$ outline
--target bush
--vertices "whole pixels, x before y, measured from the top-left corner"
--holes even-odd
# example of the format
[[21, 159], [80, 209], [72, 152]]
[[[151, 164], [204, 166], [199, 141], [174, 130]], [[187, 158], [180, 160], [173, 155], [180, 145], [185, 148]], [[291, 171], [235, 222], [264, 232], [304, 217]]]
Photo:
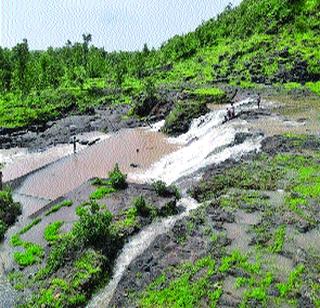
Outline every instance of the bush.
[[109, 174], [109, 176], [111, 184], [112, 187], [117, 190], [124, 189], [128, 186], [127, 185], [126, 181], [127, 175], [124, 174], [120, 171], [119, 166], [120, 165], [116, 164], [113, 170]]
[[134, 207], [136, 208], [137, 212], [140, 216], [148, 216], [150, 212], [150, 208], [147, 205], [145, 200], [143, 196], [138, 196], [140, 197], [135, 198], [133, 202]]
[[1, 239], [3, 238], [6, 231], [8, 227], [7, 226], [3, 221], [0, 221], [0, 239]]
[[72, 231], [76, 238], [85, 244], [93, 245], [94, 246], [98, 246], [103, 243], [106, 244], [106, 241], [111, 239], [110, 225], [112, 220], [112, 215], [110, 211], [100, 211], [99, 205], [95, 202], [90, 202], [87, 206], [83, 207], [80, 213], [80, 217], [79, 221], [75, 223]]
[[0, 191], [0, 240], [2, 239], [8, 227], [13, 224], [16, 220], [17, 216], [21, 215], [21, 206], [20, 204], [13, 201], [12, 194], [11, 190], [7, 189], [3, 191]]
[[166, 183], [160, 180], [155, 182], [152, 185], [154, 189], [159, 196], [166, 196], [167, 192], [167, 188]]
[[167, 186], [166, 183], [160, 180], [157, 181], [152, 184], [152, 185], [154, 189], [158, 195], [164, 197], [169, 197], [174, 196], [177, 198], [175, 199], [180, 199], [181, 197], [180, 193], [177, 187], [174, 185]]

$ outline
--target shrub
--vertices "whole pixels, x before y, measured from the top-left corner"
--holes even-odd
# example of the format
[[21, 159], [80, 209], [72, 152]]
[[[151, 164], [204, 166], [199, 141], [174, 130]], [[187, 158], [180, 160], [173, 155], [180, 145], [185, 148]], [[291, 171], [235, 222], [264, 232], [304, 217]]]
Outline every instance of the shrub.
[[165, 196], [167, 193], [167, 188], [166, 183], [160, 180], [155, 182], [152, 185], [154, 189], [159, 196]]
[[177, 187], [174, 185], [167, 186], [166, 183], [160, 180], [157, 181], [152, 184], [152, 185], [154, 189], [159, 196], [166, 197], [174, 196], [177, 198], [175, 199], [180, 199], [181, 197], [180, 193]]
[[11, 189], [7, 189], [6, 190], [0, 191], [0, 240], [2, 239], [7, 228], [15, 222], [17, 217], [21, 214], [21, 205], [18, 203], [13, 201]]
[[111, 240], [110, 224], [112, 220], [112, 215], [110, 211], [100, 211], [99, 205], [95, 202], [91, 202], [90, 204], [82, 208], [79, 221], [75, 223], [72, 231], [76, 238], [85, 244], [88, 244], [96, 246], [97, 244], [98, 246], [102, 243], [105, 244], [107, 239]]
[[124, 189], [128, 186], [127, 185], [126, 181], [127, 175], [124, 174], [120, 171], [119, 166], [120, 165], [116, 164], [113, 170], [109, 174], [110, 181], [113, 188], [117, 190]]
[[148, 216], [150, 212], [150, 208], [147, 205], [145, 200], [143, 196], [138, 196], [140, 197], [135, 198], [133, 202], [134, 206], [136, 209], [138, 214], [142, 216]]

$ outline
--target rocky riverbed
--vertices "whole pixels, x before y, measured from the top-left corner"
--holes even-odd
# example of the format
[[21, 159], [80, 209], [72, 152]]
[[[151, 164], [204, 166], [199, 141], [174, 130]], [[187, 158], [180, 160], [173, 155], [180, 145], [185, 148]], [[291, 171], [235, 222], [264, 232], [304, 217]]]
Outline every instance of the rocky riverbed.
[[[30, 266], [17, 267], [9, 275], [11, 282], [30, 303], [40, 303], [47, 296], [62, 303], [75, 300], [81, 306], [89, 299], [98, 286], [103, 288], [92, 301], [91, 306], [104, 306], [105, 295], [110, 306], [170, 306], [176, 298], [181, 299], [181, 304], [232, 306], [242, 304], [253, 306], [268, 303], [279, 305], [290, 303], [313, 306], [318, 300], [317, 278], [310, 268], [318, 266], [316, 255], [319, 232], [317, 181], [320, 142], [318, 136], [298, 135], [305, 132], [317, 134], [317, 126], [314, 112], [319, 109], [318, 101], [311, 98], [310, 113], [304, 108], [304, 119], [297, 113], [290, 115], [291, 102], [286, 102], [280, 97], [263, 99], [261, 109], [256, 109], [256, 94], [248, 99], [245, 92], [235, 95], [237, 117], [228, 123], [222, 124], [226, 106], [213, 107], [211, 112], [193, 121], [188, 132], [167, 140], [171, 154], [165, 151], [152, 162], [137, 161], [141, 148], [134, 145], [128, 153], [132, 161], [121, 162], [120, 166], [130, 175], [130, 181], [149, 182], [161, 179], [169, 183], [177, 183], [183, 195], [178, 208], [171, 207], [174, 197], [158, 197], [151, 185], [131, 183], [125, 191], [114, 193], [106, 179], [87, 183], [89, 173], [78, 183], [63, 190], [58, 181], [51, 190], [47, 186], [45, 195], [40, 197], [49, 199], [31, 213], [30, 217], [9, 231], [6, 242], [9, 254], [23, 251], [23, 247], [39, 247], [38, 261]], [[103, 245], [96, 250], [81, 249], [66, 259], [66, 263], [49, 274], [42, 271], [50, 262], [51, 243], [42, 234], [55, 231], [55, 240], [62, 234], [68, 234], [79, 217], [78, 208], [88, 200], [97, 201], [101, 212], [107, 209], [112, 213], [115, 222], [121, 226], [128, 245], [121, 252], [124, 242], [114, 242], [114, 254], [110, 255], [104, 253]], [[75, 280], [79, 262], [86, 262], [87, 258], [92, 258], [94, 268], [99, 274], [88, 277], [83, 281]], [[151, 216], [133, 215], [132, 206], [134, 199], [141, 196], [152, 206]], [[301, 183], [294, 181], [295, 178], [308, 181], [311, 191], [301, 191]], [[35, 189], [43, 186], [45, 182], [30, 186], [34, 196], [38, 194]], [[26, 195], [29, 181], [18, 185]], [[12, 249], [12, 236], [19, 234], [18, 240]], [[50, 141], [57, 132], [50, 135], [50, 127], [45, 131]], [[77, 287], [88, 285], [88, 290], [84, 293]], [[277, 123], [276, 136], [270, 127]], [[70, 158], [49, 166], [65, 164]], [[154, 119], [163, 119], [162, 110]], [[65, 288], [65, 282], [78, 286]], [[70, 130], [69, 119], [64, 119], [66, 126]], [[106, 268], [104, 256], [108, 255], [109, 261]], [[91, 150], [101, 147], [101, 143], [92, 146]], [[110, 276], [100, 276], [105, 269]], [[30, 286], [26, 281], [26, 277], [32, 277]], [[161, 126], [157, 126], [149, 131], [153, 133]], [[63, 199], [51, 200], [63, 194]], [[146, 141], [140, 133], [141, 144]], [[188, 290], [186, 295], [179, 292], [184, 289]], [[101, 178], [109, 170], [102, 170]], [[32, 292], [39, 293], [37, 297], [31, 296]], [[72, 203], [60, 203], [69, 199]], [[241, 102], [242, 94], [247, 100]], [[130, 156], [135, 151], [136, 159]], [[106, 293], [102, 285], [107, 284]], [[10, 258], [7, 253], [1, 257]], [[7, 269], [14, 264], [10, 261]], [[146, 169], [141, 168], [141, 164], [145, 164]], [[130, 237], [135, 246], [130, 245]], [[289, 283], [294, 283], [295, 291]], [[129, 139], [125, 144], [130, 145]]]

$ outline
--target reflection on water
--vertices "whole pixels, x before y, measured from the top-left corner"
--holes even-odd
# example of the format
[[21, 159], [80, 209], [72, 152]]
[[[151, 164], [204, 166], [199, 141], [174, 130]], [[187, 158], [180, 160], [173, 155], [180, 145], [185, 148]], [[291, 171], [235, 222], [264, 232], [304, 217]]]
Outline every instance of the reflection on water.
[[132, 130], [124, 130], [99, 143], [80, 152], [75, 155], [71, 155], [42, 170], [40, 170], [26, 179], [18, 191], [20, 193], [48, 199], [54, 199], [74, 189], [92, 177], [106, 177], [109, 171], [114, 167], [115, 163], [119, 163], [121, 170], [127, 173], [133, 170], [132, 163], [142, 171], [163, 156], [177, 149], [178, 146], [167, 142], [165, 137], [160, 133], [143, 129], [134, 129]]

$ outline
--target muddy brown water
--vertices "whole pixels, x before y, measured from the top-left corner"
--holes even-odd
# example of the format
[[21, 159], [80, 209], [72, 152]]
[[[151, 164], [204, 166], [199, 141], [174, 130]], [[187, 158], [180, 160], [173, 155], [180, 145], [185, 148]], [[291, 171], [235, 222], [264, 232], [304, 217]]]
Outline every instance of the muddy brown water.
[[[45, 149], [47, 150], [36, 152], [30, 152], [25, 148], [16, 148], [6, 149], [0, 150], [0, 163], [4, 163], [3, 174], [3, 180], [6, 182], [20, 177], [60, 159], [73, 153], [73, 144], [58, 144], [58, 145]], [[92, 132], [88, 133], [83, 133], [76, 136], [79, 140], [86, 140], [90, 141], [95, 140], [98, 138], [103, 140], [109, 137], [108, 135], [98, 132]], [[79, 144], [78, 143], [77, 148], [78, 151], [80, 151], [87, 147]]]
[[[122, 130], [109, 138], [101, 142], [74, 155], [71, 155], [27, 177], [18, 190], [18, 193], [53, 200], [63, 195], [79, 186], [84, 182], [94, 177], [106, 177], [115, 164], [119, 163], [120, 169], [126, 173], [144, 170], [149, 167], [163, 156], [178, 149], [177, 145], [169, 143], [163, 134], [144, 129]], [[137, 168], [133, 168], [131, 164], [137, 165]]]

